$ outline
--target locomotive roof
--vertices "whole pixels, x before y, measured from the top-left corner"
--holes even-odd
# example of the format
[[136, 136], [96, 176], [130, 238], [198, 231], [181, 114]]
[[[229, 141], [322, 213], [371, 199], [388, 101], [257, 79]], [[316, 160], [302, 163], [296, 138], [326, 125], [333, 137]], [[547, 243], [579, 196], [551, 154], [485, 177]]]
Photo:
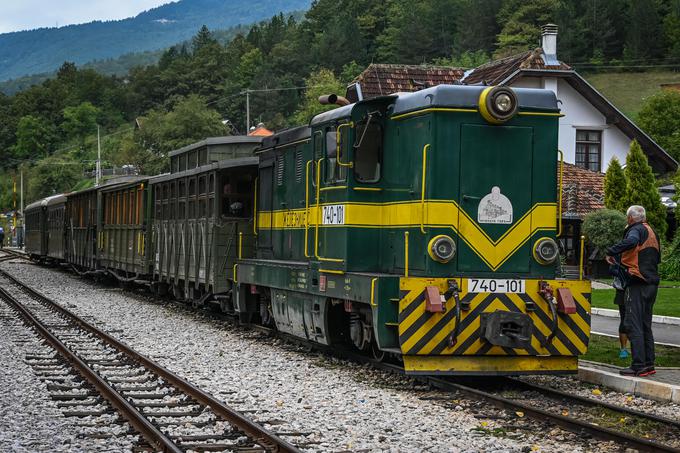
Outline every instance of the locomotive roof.
[[290, 128], [264, 138], [261, 148], [255, 152], [260, 152], [264, 150], [272, 148], [276, 146], [282, 146], [311, 138], [311, 129], [307, 126], [300, 126], [298, 127]]
[[[410, 93], [396, 93], [391, 96], [367, 100], [341, 107], [319, 114], [311, 120], [310, 125], [318, 124], [349, 117], [354, 107], [361, 104], [374, 102], [390, 97], [394, 99], [394, 107], [391, 115], [396, 115], [427, 108], [437, 107], [454, 108], [477, 108], [481, 92], [488, 87], [484, 86], [450, 85], [440, 85]], [[520, 109], [543, 110], [558, 111], [556, 94], [550, 90], [542, 89], [512, 88], [517, 96]]]
[[231, 144], [237, 144], [241, 143], [246, 144], [250, 143], [257, 144], [262, 141], [262, 137], [258, 136], [226, 136], [222, 137], [211, 137], [170, 152], [168, 155], [170, 157], [203, 147], [208, 146]]

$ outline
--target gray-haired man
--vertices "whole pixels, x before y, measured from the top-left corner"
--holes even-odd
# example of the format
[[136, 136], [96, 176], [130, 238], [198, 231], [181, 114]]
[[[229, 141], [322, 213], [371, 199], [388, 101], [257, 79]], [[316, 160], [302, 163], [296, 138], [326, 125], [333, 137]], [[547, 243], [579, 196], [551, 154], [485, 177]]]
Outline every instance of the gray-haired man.
[[620, 255], [620, 262], [627, 272], [628, 280], [625, 290], [624, 300], [625, 308], [625, 323], [631, 346], [632, 358], [631, 367], [620, 371], [621, 375], [640, 376], [647, 376], [655, 373], [654, 364], [655, 359], [654, 340], [652, 330], [652, 308], [655, 301], [659, 282], [658, 265], [660, 261], [660, 249], [658, 236], [646, 221], [645, 207], [634, 205], [627, 209], [627, 219], [628, 225], [625, 231], [623, 240], [607, 250], [607, 261], [612, 265], [615, 261], [614, 256]]

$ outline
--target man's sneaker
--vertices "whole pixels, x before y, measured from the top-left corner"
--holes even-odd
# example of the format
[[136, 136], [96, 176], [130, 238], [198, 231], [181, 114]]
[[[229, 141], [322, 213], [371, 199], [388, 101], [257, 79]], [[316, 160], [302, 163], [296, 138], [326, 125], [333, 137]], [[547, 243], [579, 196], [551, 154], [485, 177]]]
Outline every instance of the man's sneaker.
[[638, 376], [643, 377], [649, 376], [655, 374], [656, 374], [655, 368], [652, 365], [651, 367], [647, 367], [639, 371]]
[[635, 370], [629, 367], [630, 368], [626, 368], [619, 371], [620, 375], [627, 376], [638, 376], [640, 371], [641, 370]]
[[629, 352], [627, 351], [628, 350], [624, 348], [620, 350], [619, 357], [621, 359], [625, 359], [629, 357]]

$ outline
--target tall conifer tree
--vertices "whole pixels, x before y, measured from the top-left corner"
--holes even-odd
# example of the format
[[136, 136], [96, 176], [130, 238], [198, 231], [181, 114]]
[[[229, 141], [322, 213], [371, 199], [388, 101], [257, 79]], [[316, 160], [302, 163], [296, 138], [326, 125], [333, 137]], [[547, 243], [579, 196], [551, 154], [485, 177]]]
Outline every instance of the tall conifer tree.
[[605, 206], [609, 209], [623, 211], [627, 208], [624, 205], [626, 201], [627, 183], [624, 172], [617, 158], [615, 156], [610, 162], [605, 176], [604, 189], [604, 200]]
[[646, 157], [637, 141], [633, 141], [626, 162], [625, 174], [627, 180], [626, 205], [641, 205], [646, 209], [648, 222], [656, 231], [661, 238], [664, 235], [667, 228], [666, 217], [666, 208], [661, 202], [660, 196], [655, 185], [655, 179], [651, 168]]

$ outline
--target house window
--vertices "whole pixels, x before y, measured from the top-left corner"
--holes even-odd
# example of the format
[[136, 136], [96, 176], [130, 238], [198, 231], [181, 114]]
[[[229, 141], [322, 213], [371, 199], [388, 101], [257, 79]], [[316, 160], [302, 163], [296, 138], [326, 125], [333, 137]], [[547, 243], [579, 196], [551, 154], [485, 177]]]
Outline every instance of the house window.
[[591, 130], [576, 130], [576, 166], [597, 172], [601, 171], [601, 131]]

